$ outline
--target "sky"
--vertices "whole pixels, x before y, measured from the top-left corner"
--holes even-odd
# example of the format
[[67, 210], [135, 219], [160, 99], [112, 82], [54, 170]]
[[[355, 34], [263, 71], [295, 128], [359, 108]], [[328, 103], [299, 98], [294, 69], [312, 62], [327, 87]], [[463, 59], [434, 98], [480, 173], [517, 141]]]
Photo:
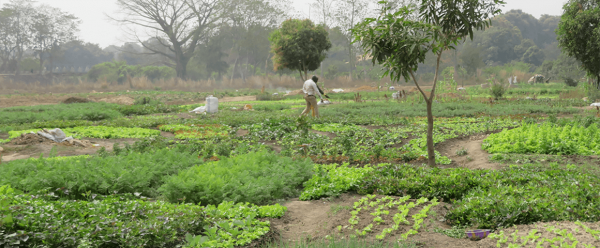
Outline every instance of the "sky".
[[[123, 29], [109, 19], [106, 15], [113, 15], [119, 10], [115, 0], [36, 0], [37, 3], [44, 4], [59, 8], [76, 16], [81, 19], [79, 38], [84, 41], [98, 44], [103, 48], [112, 45], [120, 45], [127, 41], [127, 36]], [[504, 0], [508, 3], [501, 9], [505, 12], [514, 9], [520, 9], [538, 18], [543, 14], [558, 15], [562, 15], [562, 7], [566, 0]], [[312, 0], [292, 0], [294, 9], [305, 17], [309, 17], [309, 4]], [[0, 0], [0, 3], [6, 3], [8, 0]]]

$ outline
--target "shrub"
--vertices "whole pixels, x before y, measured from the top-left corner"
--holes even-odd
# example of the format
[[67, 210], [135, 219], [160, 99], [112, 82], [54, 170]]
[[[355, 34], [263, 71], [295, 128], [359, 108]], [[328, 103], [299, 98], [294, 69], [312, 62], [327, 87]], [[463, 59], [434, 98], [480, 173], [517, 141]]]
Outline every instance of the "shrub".
[[503, 85], [496, 83], [495, 83], [491, 86], [490, 90], [490, 94], [496, 99], [498, 99], [500, 98], [505, 94], [506, 90], [506, 89]]
[[286, 157], [282, 157], [264, 150], [253, 152], [201, 165], [182, 171], [177, 175], [170, 178], [159, 190], [167, 199], [174, 202], [183, 200], [190, 202], [205, 204], [215, 204], [223, 201], [246, 202], [258, 204], [263, 204], [273, 200], [288, 197], [293, 197], [299, 195], [298, 188], [311, 177], [313, 164], [310, 159], [302, 160], [296, 160]]
[[565, 78], [564, 81], [567, 86], [573, 87], [577, 87], [578, 85], [578, 81], [571, 78]]

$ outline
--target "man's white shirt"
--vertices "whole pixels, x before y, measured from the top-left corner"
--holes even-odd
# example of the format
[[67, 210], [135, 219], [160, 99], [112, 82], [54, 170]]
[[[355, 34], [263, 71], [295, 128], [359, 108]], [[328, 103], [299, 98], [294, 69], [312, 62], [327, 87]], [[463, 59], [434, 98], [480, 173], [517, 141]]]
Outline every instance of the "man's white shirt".
[[322, 98], [322, 97], [315, 82], [311, 79], [310, 79], [304, 82], [303, 89], [302, 89], [305, 94], [316, 96], [317, 95], [320, 97], [318, 98]]

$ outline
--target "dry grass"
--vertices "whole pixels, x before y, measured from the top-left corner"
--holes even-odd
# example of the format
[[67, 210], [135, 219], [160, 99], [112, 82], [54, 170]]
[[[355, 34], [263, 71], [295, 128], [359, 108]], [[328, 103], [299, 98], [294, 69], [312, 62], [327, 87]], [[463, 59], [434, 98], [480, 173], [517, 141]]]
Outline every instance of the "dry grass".
[[[217, 81], [211, 79], [198, 81], [177, 79], [157, 80], [153, 82], [144, 77], [129, 78], [123, 83], [108, 82], [105, 80], [100, 80], [96, 82], [90, 82], [84, 77], [79, 77], [75, 80], [62, 80], [56, 77], [53, 79], [43, 79], [41, 84], [37, 79], [25, 78], [24, 80], [14, 81], [10, 78], [0, 77], [0, 93], [9, 94], [17, 91], [20, 93], [67, 93], [102, 92], [110, 92], [130, 90], [167, 90], [199, 92], [204, 91], [210, 91], [220, 89], [261, 89], [263, 86], [268, 89], [285, 88], [292, 89], [301, 88], [303, 82], [296, 78], [285, 75], [281, 76], [275, 75], [267, 76], [255, 76], [244, 79], [238, 78], [232, 80], [225, 76], [221, 80]], [[359, 80], [351, 80], [345, 76], [333, 79], [327, 79], [323, 80], [328, 88], [339, 87], [359, 87], [365, 85], [375, 86], [378, 82]]]

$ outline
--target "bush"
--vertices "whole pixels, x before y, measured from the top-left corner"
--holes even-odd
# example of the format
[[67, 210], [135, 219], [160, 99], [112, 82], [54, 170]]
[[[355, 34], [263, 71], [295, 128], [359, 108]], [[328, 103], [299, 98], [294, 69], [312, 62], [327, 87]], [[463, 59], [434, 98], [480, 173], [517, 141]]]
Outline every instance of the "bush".
[[76, 157], [59, 160], [55, 159], [39, 159], [17, 160], [2, 164], [0, 168], [0, 185], [9, 184], [17, 189], [29, 192], [33, 192], [49, 188], [54, 189], [63, 188], [65, 193], [62, 197], [73, 199], [81, 199], [83, 193], [89, 192], [97, 194], [111, 194], [115, 192], [124, 193], [140, 193], [147, 197], [158, 197], [157, 188], [162, 185], [167, 176], [175, 174], [179, 171], [201, 163], [202, 161], [188, 153], [163, 149], [148, 153], [131, 153], [120, 156], [96, 157]]
[[506, 89], [503, 85], [495, 83], [491, 86], [490, 90], [490, 94], [496, 99], [498, 99], [500, 98], [505, 94], [506, 90]]
[[578, 85], [578, 81], [575, 80], [571, 78], [565, 78], [565, 80], [564, 81], [567, 86], [573, 87], [577, 87]]
[[263, 204], [276, 199], [298, 196], [300, 192], [298, 188], [311, 177], [313, 165], [310, 159], [302, 160], [294, 160], [288, 157], [282, 157], [264, 150], [258, 151], [201, 165], [182, 171], [177, 175], [170, 178], [159, 190], [167, 199], [174, 202], [184, 200], [188, 202], [207, 204], [216, 204], [224, 201], [247, 202], [258, 204]]

